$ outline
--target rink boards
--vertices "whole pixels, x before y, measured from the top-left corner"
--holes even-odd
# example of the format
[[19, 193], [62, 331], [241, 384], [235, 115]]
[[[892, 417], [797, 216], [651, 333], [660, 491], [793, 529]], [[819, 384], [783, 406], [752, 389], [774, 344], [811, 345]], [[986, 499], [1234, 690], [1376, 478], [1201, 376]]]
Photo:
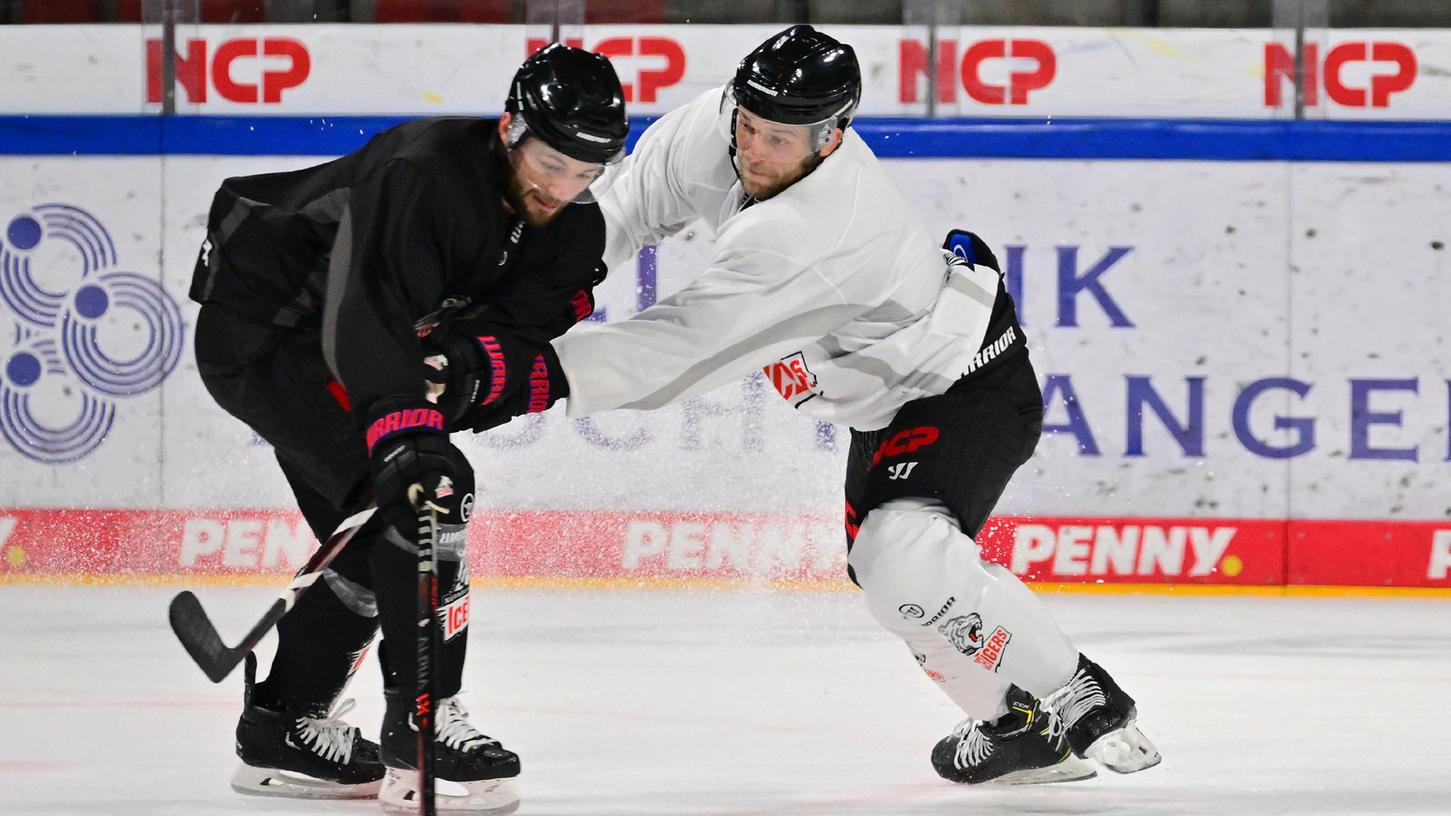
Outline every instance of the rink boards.
[[[981, 542], [989, 555], [1036, 580], [1098, 584], [1451, 586], [1451, 379], [1445, 321], [1451, 301], [1451, 91], [1447, 32], [1334, 32], [1321, 42], [1320, 58], [1350, 42], [1403, 67], [1405, 51], [1373, 44], [1400, 41], [1413, 55], [1414, 81], [1396, 91], [1398, 71], [1354, 65], [1342, 48], [1331, 94], [1322, 86], [1315, 111], [1343, 121], [1285, 122], [1271, 32], [1112, 32], [1032, 29], [1018, 39], [1049, 42], [1057, 65], [1053, 80], [1015, 104], [1009, 76], [1002, 104], [979, 103], [964, 85], [938, 112], [1018, 118], [992, 122], [863, 119], [858, 123], [932, 233], [968, 226], [995, 246], [1022, 316], [1047, 406], [1044, 441], [1015, 479]], [[291, 32], [308, 47], [309, 84], [287, 85], [297, 52], [227, 27], [202, 27], [200, 39], [253, 40], [272, 79], [256, 73], [256, 101], [234, 102], [246, 69], [209, 70], [208, 101], [183, 110], [231, 117], [151, 117], [145, 66], [71, 78], [70, 115], [0, 121], [0, 534], [0, 579], [270, 575], [296, 568], [310, 545], [267, 446], [213, 404], [196, 377], [189, 336], [197, 308], [185, 297], [212, 191], [225, 176], [302, 167], [351, 148], [387, 122], [321, 114], [441, 111], [471, 107], [431, 84], [429, 57], [393, 77], [391, 107], [362, 92], [346, 108], [324, 79], [382, 47], [338, 44], [368, 28]], [[619, 412], [574, 422], [554, 410], [460, 442], [480, 474], [473, 574], [511, 580], [842, 583], [845, 551], [840, 512], [846, 431], [793, 415], [764, 377], [743, 372], [738, 384], [654, 414]], [[598, 294], [600, 320], [624, 319], [684, 284], [710, 261], [712, 236], [693, 229], [611, 272]], [[912, 47], [864, 33], [869, 114], [911, 114]], [[1134, 64], [1146, 77], [1136, 106], [1125, 79], [1102, 83], [1098, 114], [1244, 119], [1063, 119], [1094, 110], [1080, 103], [1075, 62], [1105, 78]], [[57, 114], [57, 97], [36, 92], [62, 69], [31, 53], [26, 82], [0, 90], [1, 110]], [[710, 48], [684, 43], [689, 68], [635, 110], [668, 109], [708, 84]], [[79, 27], [63, 31], [104, 66], [117, 32]], [[134, 29], [116, 53], [143, 54], [145, 33]], [[975, 64], [983, 72], [1031, 69], [1007, 58]], [[520, 33], [462, 27], [506, 44]], [[458, 87], [485, 87], [470, 62]], [[1363, 79], [1365, 107], [1343, 104]], [[388, 27], [387, 37], [420, 37], [411, 27]], [[617, 63], [651, 71], [639, 54]], [[988, 35], [963, 33], [964, 52]]]
[[[978, 537], [985, 554], [1030, 581], [1093, 586], [1190, 587], [1451, 587], [1451, 524], [1376, 521], [1009, 517], [995, 517]], [[503, 511], [480, 514], [470, 526], [470, 571], [476, 581], [534, 586], [598, 587], [699, 586], [846, 588], [844, 535], [836, 518], [765, 513], [685, 513], [594, 511]], [[270, 510], [190, 511], [18, 509], [0, 516], [0, 581], [242, 580], [297, 571], [317, 544], [296, 512]]]

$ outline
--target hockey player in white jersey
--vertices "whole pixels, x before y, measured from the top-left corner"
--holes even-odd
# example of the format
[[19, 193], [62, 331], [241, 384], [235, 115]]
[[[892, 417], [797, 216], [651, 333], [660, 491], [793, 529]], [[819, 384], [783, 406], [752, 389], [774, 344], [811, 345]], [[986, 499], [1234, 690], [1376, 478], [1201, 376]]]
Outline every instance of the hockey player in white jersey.
[[1064, 781], [1094, 775], [1086, 757], [1122, 774], [1154, 766], [1160, 756], [1137, 727], [1135, 705], [1101, 667], [1082, 656], [1055, 624], [1041, 601], [1006, 568], [984, 561], [974, 540], [1015, 470], [1031, 455], [1041, 432], [1043, 402], [1015, 312], [990, 249], [970, 233], [954, 232], [947, 251], [937, 248], [850, 122], [860, 96], [860, 73], [852, 48], [801, 24], [774, 36], [742, 60], [733, 81], [660, 118], [643, 135], [599, 201], [607, 226], [606, 262], [612, 267], [700, 218], [717, 233], [716, 256], [697, 280], [627, 321], [572, 330], [543, 347], [509, 339], [493, 371], [568, 386], [568, 416], [582, 417], [617, 408], [655, 409], [691, 398], [759, 370], [800, 413], [853, 428], [846, 484], [849, 569], [879, 622], [906, 642], [920, 667], [969, 717], [932, 751], [933, 766], [944, 778], [966, 783]]

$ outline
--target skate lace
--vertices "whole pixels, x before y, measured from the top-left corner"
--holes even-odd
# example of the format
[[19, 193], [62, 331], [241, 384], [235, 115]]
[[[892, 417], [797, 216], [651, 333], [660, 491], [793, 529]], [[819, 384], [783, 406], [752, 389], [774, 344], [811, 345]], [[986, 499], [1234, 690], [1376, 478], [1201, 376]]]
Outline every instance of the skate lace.
[[438, 712], [436, 739], [448, 746], [460, 751], [468, 751], [491, 744], [496, 744], [497, 741], [481, 733], [467, 720], [468, 712], [457, 699], [452, 697], [441, 701]]
[[1042, 700], [1042, 704], [1049, 714], [1049, 736], [1056, 738], [1061, 737], [1081, 718], [1091, 710], [1108, 704], [1107, 696], [1099, 684], [1091, 675], [1080, 669], [1065, 686]]
[[354, 744], [354, 739], [357, 729], [341, 721], [341, 717], [355, 707], [355, 700], [347, 699], [336, 706], [326, 716], [317, 718], [303, 717], [297, 719], [297, 733], [305, 745], [315, 753], [324, 759], [346, 765], [350, 762]]
[[951, 734], [959, 740], [954, 755], [954, 765], [959, 769], [965, 770], [983, 764], [995, 749], [992, 740], [981, 729], [981, 723], [973, 719], [967, 719], [960, 723]]

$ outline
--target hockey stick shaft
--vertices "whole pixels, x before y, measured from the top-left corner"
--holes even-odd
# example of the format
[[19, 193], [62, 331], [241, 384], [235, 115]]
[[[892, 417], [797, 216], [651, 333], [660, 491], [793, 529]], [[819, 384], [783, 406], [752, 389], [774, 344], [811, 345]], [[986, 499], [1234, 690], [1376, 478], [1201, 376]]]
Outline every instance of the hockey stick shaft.
[[237, 646], [226, 646], [197, 597], [191, 591], [183, 591], [172, 599], [169, 609], [169, 620], [173, 630], [181, 644], [210, 680], [215, 683], [224, 679], [287, 613], [301, 596], [319, 579], [327, 566], [375, 513], [376, 507], [370, 507], [345, 520], [318, 549]]
[[418, 536], [417, 675], [417, 691], [415, 717], [418, 727], [418, 759], [420, 810], [421, 816], [436, 816], [435, 790], [435, 762], [436, 700], [435, 664], [440, 652], [437, 621], [438, 600], [437, 513], [432, 505], [425, 503], [418, 514]]

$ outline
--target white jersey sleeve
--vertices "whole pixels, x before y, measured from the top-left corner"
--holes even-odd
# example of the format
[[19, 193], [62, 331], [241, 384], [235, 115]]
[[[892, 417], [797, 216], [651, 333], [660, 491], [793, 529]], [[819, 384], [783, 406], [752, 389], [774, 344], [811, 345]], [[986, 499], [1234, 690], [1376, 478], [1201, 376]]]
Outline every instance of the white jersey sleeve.
[[722, 130], [710, 138], [719, 107], [720, 89], [704, 92], [694, 102], [665, 114], [645, 130], [631, 154], [610, 174], [599, 202], [606, 226], [606, 248], [604, 260], [608, 268], [615, 268], [647, 245], [654, 245], [703, 216], [714, 228], [720, 222], [720, 204], [736, 179], [728, 158], [729, 141]]
[[759, 370], [790, 406], [813, 418], [866, 430], [884, 427], [906, 401], [945, 392], [957, 380], [985, 362], [973, 358], [989, 341], [988, 351], [1021, 339], [986, 339], [1001, 279], [989, 269], [950, 262], [929, 237], [866, 144], [849, 128], [838, 149], [788, 189], [748, 206], [730, 155], [729, 113], [721, 110], [718, 89], [667, 115], [648, 130], [600, 199], [607, 227], [606, 259], [614, 266], [699, 217], [716, 232], [716, 255], [695, 282], [632, 318], [607, 325], [578, 325], [553, 342], [569, 385], [568, 414], [575, 418], [617, 408], [654, 409], [690, 398]]
[[604, 326], [581, 327], [553, 340], [571, 386], [567, 414], [575, 418], [617, 408], [654, 409], [704, 393], [756, 371], [850, 320], [851, 308], [816, 268], [757, 246], [749, 238], [723, 243], [710, 268], [684, 288], [647, 309], [634, 319]]

